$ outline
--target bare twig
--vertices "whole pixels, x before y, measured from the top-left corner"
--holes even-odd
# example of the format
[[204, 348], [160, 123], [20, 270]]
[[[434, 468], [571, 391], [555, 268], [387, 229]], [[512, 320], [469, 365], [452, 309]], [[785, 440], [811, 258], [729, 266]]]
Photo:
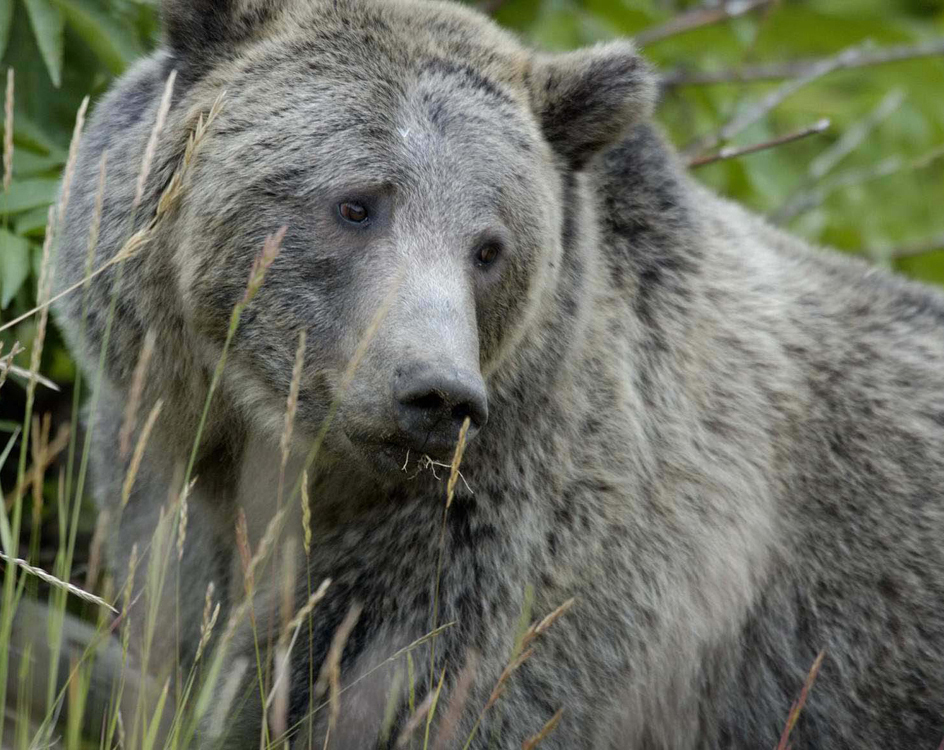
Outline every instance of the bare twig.
[[737, 114], [718, 130], [699, 139], [685, 149], [685, 156], [694, 156], [728, 141], [754, 124], [799, 90], [821, 77], [843, 66], [862, 53], [863, 47], [856, 46], [849, 48], [830, 58], [825, 59], [806, 69], [804, 73], [796, 78], [786, 82], [760, 100], [741, 109]]
[[678, 34], [738, 17], [769, 4], [774, 0], [728, 0], [718, 5], [698, 7], [683, 13], [661, 24], [647, 28], [636, 34], [635, 39], [640, 46], [644, 46]]
[[477, 7], [480, 12], [490, 15], [495, 13], [507, 4], [508, 0], [482, 0], [478, 3]]
[[807, 203], [816, 184], [834, 170], [836, 166], [863, 143], [877, 127], [893, 113], [903, 103], [905, 96], [902, 90], [896, 89], [883, 98], [879, 105], [861, 121], [848, 128], [838, 140], [810, 163], [807, 176], [781, 207], [770, 216], [775, 223], [783, 223], [809, 207]]
[[893, 251], [892, 256], [895, 260], [914, 257], [935, 252], [944, 251], [944, 233], [934, 238], [920, 242], [910, 243], [900, 247]]
[[868, 251], [869, 257], [884, 259], [897, 260], [917, 257], [932, 253], [944, 251], [944, 232], [935, 236], [906, 243], [898, 246], [885, 249], [881, 248], [873, 248]]
[[798, 197], [789, 214], [785, 214], [782, 208], [768, 218], [775, 223], [781, 223], [820, 205], [830, 196], [839, 191], [874, 180], [884, 178], [905, 171], [924, 169], [944, 157], [944, 143], [917, 158], [909, 160], [898, 156], [889, 157], [868, 168], [851, 169], [841, 173], [815, 187], [807, 193]]
[[771, 140], [743, 147], [726, 147], [714, 154], [700, 157], [691, 160], [688, 165], [692, 169], [721, 161], [735, 158], [787, 144], [815, 134], [822, 133], [830, 127], [831, 121], [827, 118], [823, 118], [811, 126], [787, 134]]
[[811, 162], [808, 170], [810, 179], [815, 180], [821, 179], [834, 169], [842, 160], [860, 146], [877, 127], [901, 106], [905, 99], [905, 92], [900, 89], [895, 89], [885, 96], [879, 104], [861, 121], [848, 128], [832, 146]]
[[[673, 71], [665, 74], [661, 81], [663, 88], [695, 85], [699, 86], [732, 83], [766, 82], [801, 77], [811, 70], [832, 58], [826, 60], [804, 59], [780, 63], [767, 64], [710, 72]], [[858, 48], [858, 53], [843, 60], [841, 65], [828, 71], [855, 69], [927, 57], [944, 55], [944, 37], [916, 44], [891, 46], [876, 48], [872, 47]]]

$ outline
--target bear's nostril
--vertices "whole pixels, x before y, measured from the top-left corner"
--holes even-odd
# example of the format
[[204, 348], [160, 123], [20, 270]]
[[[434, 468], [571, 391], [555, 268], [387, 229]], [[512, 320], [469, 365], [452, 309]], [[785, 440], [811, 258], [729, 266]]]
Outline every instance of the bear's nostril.
[[467, 417], [475, 421], [476, 421], [472, 405], [469, 403], [461, 403], [452, 408], [452, 417], [458, 421], [464, 421]]
[[412, 399], [406, 402], [405, 405], [423, 410], [438, 410], [442, 408], [444, 404], [443, 398], [435, 393], [430, 393]]

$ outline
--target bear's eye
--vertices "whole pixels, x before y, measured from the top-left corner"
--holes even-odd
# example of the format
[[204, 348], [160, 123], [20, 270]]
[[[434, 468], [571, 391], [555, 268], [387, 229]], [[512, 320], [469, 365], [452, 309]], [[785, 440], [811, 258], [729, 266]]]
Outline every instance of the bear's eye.
[[489, 241], [480, 246], [476, 253], [476, 260], [480, 266], [489, 266], [495, 262], [502, 252], [502, 248], [499, 242], [495, 241]]
[[356, 202], [345, 202], [340, 204], [338, 209], [340, 215], [344, 220], [353, 224], [364, 224], [370, 216], [366, 207]]

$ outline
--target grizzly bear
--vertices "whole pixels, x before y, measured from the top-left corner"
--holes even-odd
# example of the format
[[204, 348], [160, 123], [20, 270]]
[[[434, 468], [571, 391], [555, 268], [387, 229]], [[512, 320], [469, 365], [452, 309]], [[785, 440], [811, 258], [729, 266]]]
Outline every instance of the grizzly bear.
[[[428, 727], [433, 747], [516, 748], [564, 709], [543, 748], [774, 748], [818, 654], [824, 660], [791, 738], [794, 748], [933, 748], [944, 730], [944, 296], [857, 261], [810, 247], [696, 184], [651, 121], [658, 79], [627, 41], [560, 54], [537, 53], [473, 9], [431, 0], [163, 0], [165, 44], [122, 78], [98, 108], [82, 145], [56, 273], [62, 289], [84, 278], [102, 154], [107, 162], [94, 268], [115, 257], [132, 231], [152, 224], [145, 242], [58, 305], [58, 316], [91, 383], [105, 367], [89, 413], [96, 497], [117, 513], [129, 460], [118, 439], [142, 344], [151, 330], [156, 348], [144, 385], [140, 414], [163, 404], [110, 549], [111, 571], [121, 581], [133, 546], [145, 562], [155, 526], [185, 478], [193, 479], [182, 556], [170, 555], [149, 667], [194, 661], [208, 583], [223, 600], [222, 622], [237, 613], [245, 593], [238, 521], [255, 553], [279, 507], [300, 508], [296, 484], [307, 478], [310, 543], [305, 550], [301, 512], [283, 514], [269, 575], [255, 575], [254, 636], [245, 617], [230, 644], [216, 707], [200, 727], [200, 747], [255, 747], [272, 718], [260, 700], [260, 678], [270, 687], [279, 669], [264, 652], [283, 620], [280, 570], [298, 569], [293, 615], [324, 579], [332, 580], [291, 650], [284, 729], [292, 746], [360, 748], [391, 744], [442, 681]], [[285, 227], [280, 249], [230, 339], [230, 321], [262, 243]], [[179, 202], [155, 221], [159, 200], [185, 158], [188, 139], [222, 94], [219, 112], [190, 158]], [[288, 468], [282, 476], [282, 439], [301, 333], [305, 335]], [[139, 193], [139, 175], [171, 73], [171, 104]], [[317, 676], [333, 658], [341, 672], [340, 708], [328, 706]], [[536, 639], [522, 629], [573, 600]], [[455, 476], [449, 466], [460, 441], [465, 451]]]

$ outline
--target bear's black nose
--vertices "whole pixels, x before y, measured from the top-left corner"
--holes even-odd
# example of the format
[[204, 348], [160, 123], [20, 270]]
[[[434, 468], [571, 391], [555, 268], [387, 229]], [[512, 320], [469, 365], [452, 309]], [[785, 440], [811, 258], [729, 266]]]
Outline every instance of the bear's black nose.
[[420, 366], [399, 373], [395, 390], [397, 423], [405, 442], [416, 451], [440, 458], [450, 455], [455, 449], [461, 427], [467, 417], [471, 420], [467, 439], [469, 439], [487, 422], [487, 398], [484, 381], [480, 375], [452, 369], [441, 370], [428, 366]]

